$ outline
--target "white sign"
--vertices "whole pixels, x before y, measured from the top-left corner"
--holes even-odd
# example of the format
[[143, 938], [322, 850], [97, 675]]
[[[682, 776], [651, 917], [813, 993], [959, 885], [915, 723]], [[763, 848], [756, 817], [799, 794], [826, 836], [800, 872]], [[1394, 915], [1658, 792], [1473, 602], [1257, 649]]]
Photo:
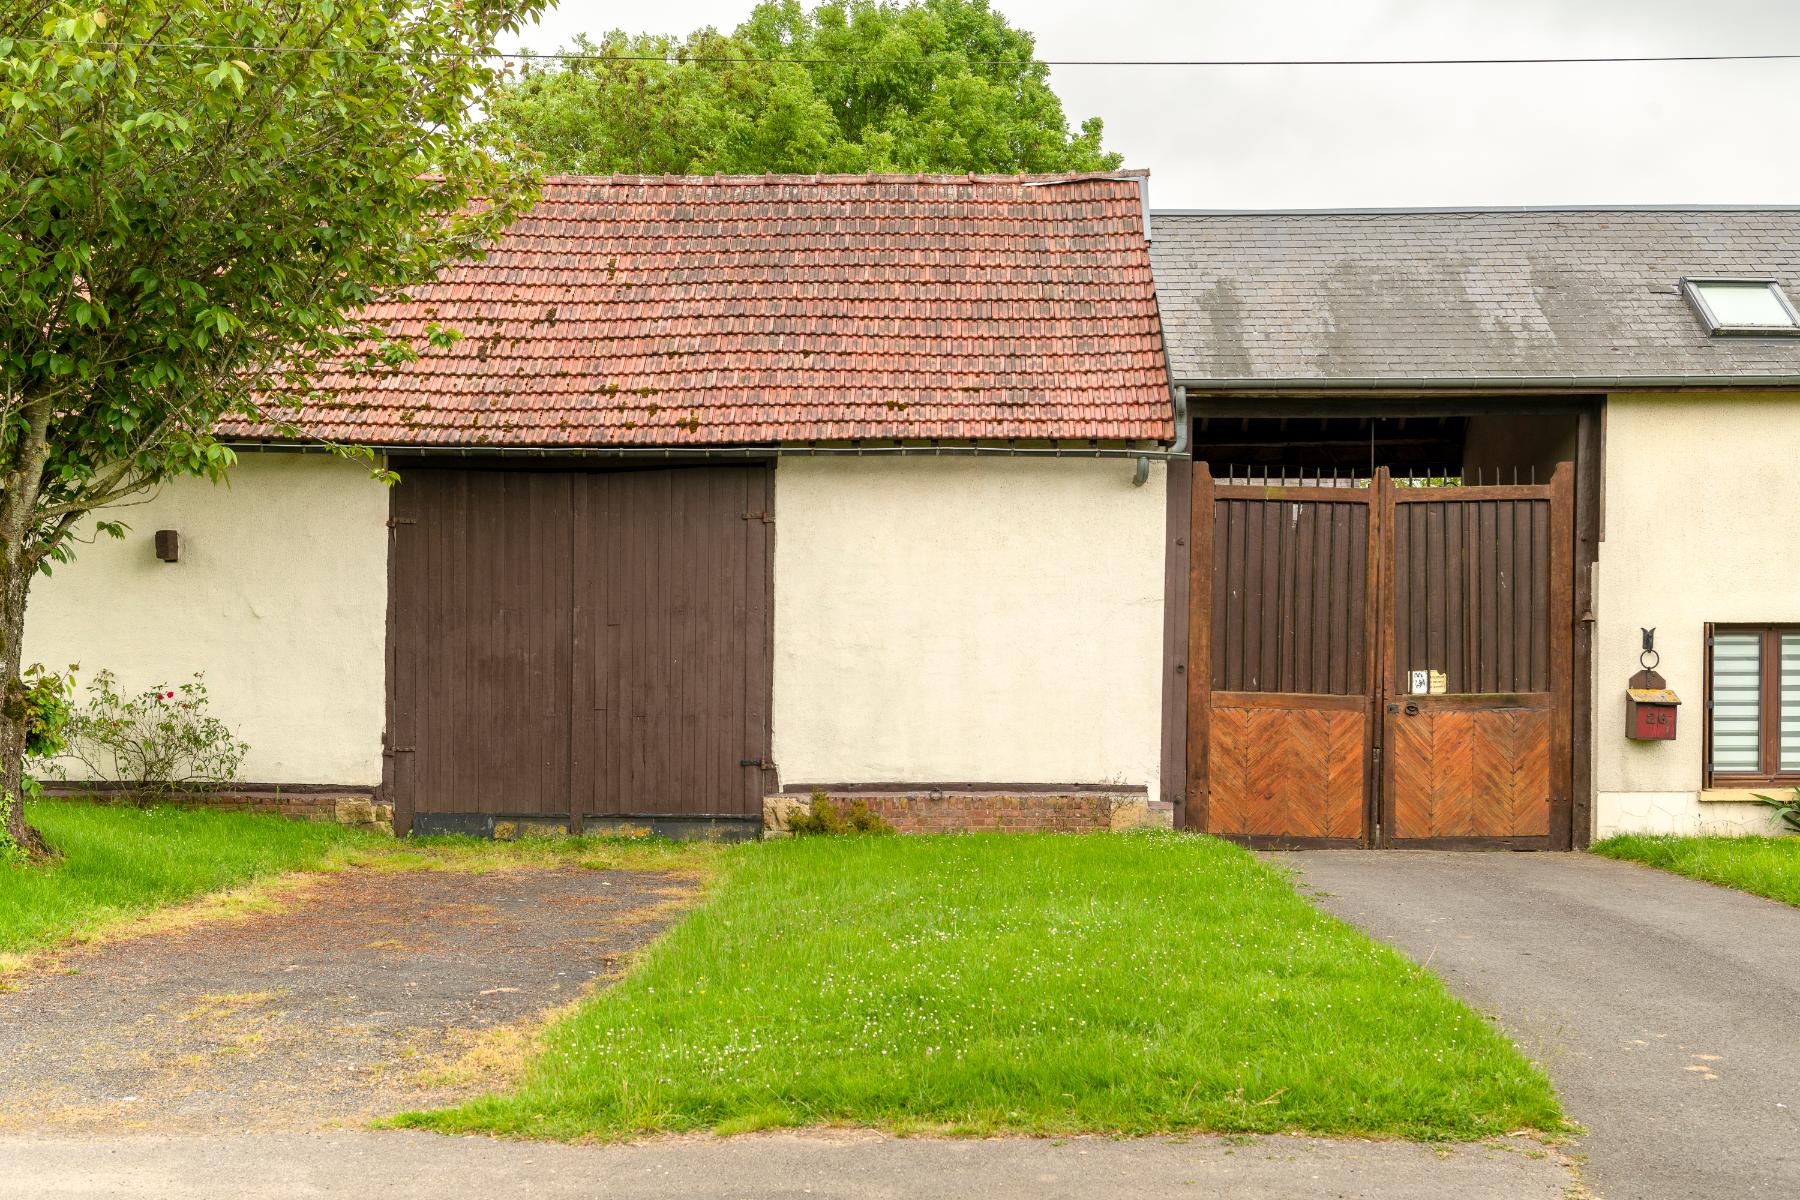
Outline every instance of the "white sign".
[[1424, 670], [1414, 670], [1409, 672], [1409, 686], [1410, 694], [1417, 695], [1429, 695], [1430, 687], [1429, 671]]

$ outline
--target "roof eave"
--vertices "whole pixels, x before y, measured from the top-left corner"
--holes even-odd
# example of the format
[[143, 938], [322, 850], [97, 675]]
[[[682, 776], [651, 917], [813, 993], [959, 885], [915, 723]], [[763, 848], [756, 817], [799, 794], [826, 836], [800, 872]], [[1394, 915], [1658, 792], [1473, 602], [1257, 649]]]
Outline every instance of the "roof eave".
[[1326, 392], [1339, 391], [1542, 391], [1583, 392], [1652, 389], [1737, 388], [1779, 388], [1800, 387], [1800, 374], [1752, 374], [1746, 375], [1678, 374], [1674, 375], [1509, 376], [1244, 377], [1220, 378], [1177, 376], [1175, 382], [1191, 393], [1290, 391]]

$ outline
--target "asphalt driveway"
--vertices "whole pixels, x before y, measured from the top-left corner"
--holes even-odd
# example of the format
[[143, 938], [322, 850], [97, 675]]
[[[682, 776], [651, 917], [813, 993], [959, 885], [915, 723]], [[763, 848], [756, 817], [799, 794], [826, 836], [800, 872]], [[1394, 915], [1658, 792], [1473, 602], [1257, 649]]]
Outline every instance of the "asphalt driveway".
[[1800, 909], [1621, 862], [1576, 854], [1315, 851], [1268, 855], [1268, 861], [1293, 869], [1321, 906], [1426, 964], [1464, 998], [1494, 1015], [1524, 1050], [1547, 1068], [1571, 1116], [1588, 1129], [1575, 1153], [1585, 1158], [1584, 1181], [1603, 1199], [1800, 1196]]
[[11, 980], [0, 996], [0, 1026], [8, 1031], [8, 1052], [0, 1058], [0, 1132], [40, 1136], [308, 1131], [455, 1101], [504, 1079], [526, 1051], [525, 1033], [545, 1010], [572, 1002], [587, 988], [612, 976], [686, 906], [697, 889], [692, 881], [654, 873], [572, 869], [468, 872], [355, 870], [299, 878], [283, 903], [239, 921], [207, 921], [123, 941], [71, 947], [37, 971]]

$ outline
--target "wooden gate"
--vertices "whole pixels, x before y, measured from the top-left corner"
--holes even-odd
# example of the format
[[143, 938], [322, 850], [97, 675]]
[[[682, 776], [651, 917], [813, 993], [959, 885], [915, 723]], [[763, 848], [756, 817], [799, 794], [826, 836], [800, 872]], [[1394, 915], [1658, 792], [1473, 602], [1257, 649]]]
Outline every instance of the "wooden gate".
[[386, 791], [401, 829], [489, 832], [504, 821], [542, 819], [579, 829], [586, 818], [628, 818], [660, 828], [687, 822], [734, 821], [759, 830], [768, 767], [770, 678], [770, 472], [760, 465], [599, 471], [453, 469], [420, 463], [406, 468], [392, 498]]
[[1561, 464], [1549, 484], [1489, 487], [1403, 486], [1381, 469], [1372, 480], [1273, 486], [1214, 480], [1205, 463], [1194, 467], [1190, 595], [1188, 827], [1266, 846], [1497, 846], [1567, 848], [1571, 832], [1572, 466]]

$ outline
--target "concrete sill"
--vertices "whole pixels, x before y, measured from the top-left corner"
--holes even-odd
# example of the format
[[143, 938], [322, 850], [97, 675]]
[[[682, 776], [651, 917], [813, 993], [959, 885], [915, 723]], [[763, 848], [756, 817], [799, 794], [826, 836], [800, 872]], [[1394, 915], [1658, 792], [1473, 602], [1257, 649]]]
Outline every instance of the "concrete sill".
[[1698, 793], [1698, 800], [1703, 803], [1743, 803], [1760, 804], [1755, 795], [1759, 792], [1779, 797], [1791, 789], [1791, 785], [1771, 785], [1766, 787], [1746, 788], [1722, 788], [1704, 789]]

